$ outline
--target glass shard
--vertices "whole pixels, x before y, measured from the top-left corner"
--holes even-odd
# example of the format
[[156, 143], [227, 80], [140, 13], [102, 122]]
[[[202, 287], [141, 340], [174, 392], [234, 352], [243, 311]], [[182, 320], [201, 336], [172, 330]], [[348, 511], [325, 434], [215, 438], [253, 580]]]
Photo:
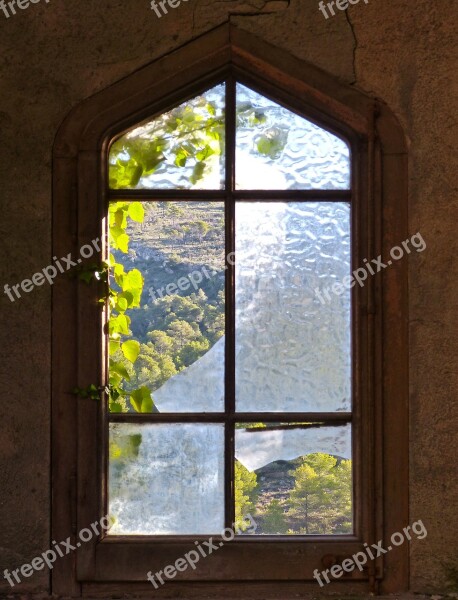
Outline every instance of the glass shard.
[[[236, 426], [235, 501], [236, 522], [241, 525], [241, 533], [296, 535], [330, 535], [349, 534], [353, 531], [351, 437], [351, 425], [335, 427], [317, 424], [245, 423]], [[257, 527], [243, 531], [243, 525], [249, 515]]]
[[[141, 223], [128, 219], [127, 232], [130, 242], [127, 251], [113, 250], [114, 259], [124, 271], [111, 279], [112, 291], [120, 291], [130, 273], [140, 272], [144, 281], [139, 306], [125, 311], [130, 334], [123, 337], [139, 344], [139, 354], [133, 363], [124, 356], [120, 345], [112, 344], [110, 360], [110, 376], [115, 383], [120, 373], [129, 374], [122, 384], [126, 396], [114, 404], [115, 412], [218, 412], [224, 410], [224, 388], [225, 264], [225, 239], [224, 202], [143, 202], [145, 216]], [[132, 393], [145, 387], [152, 393], [153, 409], [142, 410]], [[126, 203], [119, 202], [112, 205], [111, 219], [115, 222], [119, 212]]]

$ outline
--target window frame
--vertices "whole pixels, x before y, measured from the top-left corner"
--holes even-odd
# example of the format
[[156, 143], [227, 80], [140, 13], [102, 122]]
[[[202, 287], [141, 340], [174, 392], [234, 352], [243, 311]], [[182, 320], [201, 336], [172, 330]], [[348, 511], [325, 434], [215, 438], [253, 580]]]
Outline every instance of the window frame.
[[[224, 425], [225, 505], [224, 527], [231, 528], [235, 520], [234, 490], [235, 426], [236, 422], [275, 422], [279, 420], [290, 423], [307, 421], [314, 424], [321, 423], [325, 426], [349, 425], [353, 428], [353, 394], [351, 398], [351, 406], [347, 411], [317, 412], [305, 411], [301, 412], [237, 411], [235, 393], [236, 377], [236, 360], [235, 275], [236, 265], [231, 261], [227, 261], [225, 277], [225, 321], [226, 325], [225, 360], [225, 411], [189, 412], [165, 412], [139, 415], [105, 412], [106, 428], [112, 423], [146, 424], [173, 423], [218, 423]], [[241, 79], [235, 79], [232, 71], [228, 71], [227, 76], [215, 84], [224, 84], [226, 113], [225, 126], [225, 189], [192, 190], [186, 189], [158, 189], [152, 188], [130, 189], [107, 188], [105, 192], [108, 203], [131, 201], [157, 203], [165, 200], [178, 203], [195, 200], [198, 204], [215, 201], [224, 205], [225, 221], [224, 231], [225, 243], [225, 256], [232, 256], [236, 251], [235, 231], [236, 227], [236, 206], [242, 203], [259, 202], [287, 203], [291, 202], [304, 204], [308, 202], [343, 203], [348, 204], [352, 218], [351, 176], [353, 164], [351, 153], [349, 158], [350, 180], [348, 189], [325, 189], [275, 190], [237, 189], [235, 173], [236, 161], [236, 84], [250, 85], [258, 92], [255, 82], [248, 84], [241, 73]], [[105, 181], [108, 181], [108, 157], [111, 145], [131, 130], [127, 129], [111, 140], [103, 166]], [[292, 541], [292, 535], [263, 535], [263, 540], [278, 541]], [[105, 460], [103, 470], [107, 488], [109, 467], [108, 448], [104, 449]], [[354, 529], [359, 529], [361, 519], [359, 514], [353, 514]], [[176, 107], [176, 103], [162, 112], [150, 116], [151, 120]], [[308, 540], [310, 536], [296, 534], [294, 540]], [[357, 497], [355, 480], [353, 476], [353, 499]], [[177, 538], [181, 537], [185, 542], [189, 537], [182, 534], [172, 534]], [[103, 512], [108, 513], [108, 504], [105, 500]], [[156, 536], [155, 540], [161, 537], [168, 541], [172, 536]], [[360, 449], [354, 444], [354, 453], [360, 453]], [[353, 539], [356, 534], [347, 534], [347, 539]], [[196, 534], [192, 539], [205, 540]], [[207, 86], [197, 94], [207, 92]], [[179, 103], [183, 103], [183, 98], [176, 98]], [[350, 345], [354, 344], [352, 331]], [[104, 344], [105, 356], [108, 350]], [[289, 105], [287, 110], [294, 110]]]
[[[406, 199], [405, 146], [401, 130], [386, 107], [337, 82], [317, 69], [231, 26], [224, 26], [147, 67], [83, 103], [65, 122], [56, 138], [54, 161], [54, 216], [55, 230], [53, 252], [65, 254], [98, 237], [104, 240], [103, 253], [107, 254], [106, 226], [107, 176], [102, 168], [110, 141], [119, 133], [150, 116], [162, 112], [231, 76], [345, 139], [350, 145], [352, 160], [352, 269], [406, 238]], [[401, 261], [391, 270], [368, 280], [365, 288], [353, 288], [352, 318], [358, 329], [352, 340], [355, 370], [353, 386], [353, 465], [358, 497], [363, 499], [355, 521], [354, 536], [270, 536], [238, 538], [198, 565], [197, 569], [163, 587], [188, 590], [199, 581], [217, 589], [241, 580], [259, 586], [268, 581], [284, 590], [286, 585], [316, 590], [316, 583], [311, 577], [314, 568], [322, 570], [360, 550], [364, 542], [375, 542], [407, 525], [407, 404], [406, 267]], [[53, 467], [53, 539], [64, 539], [103, 517], [106, 486], [106, 464], [102, 450], [106, 446], [105, 407], [92, 399], [72, 399], [67, 390], [95, 381], [104, 382], [107, 366], [100, 353], [105, 340], [95, 286], [83, 287], [74, 281], [58, 281], [53, 289], [53, 449], [55, 460]], [[172, 563], [189, 549], [191, 540], [208, 539], [201, 536], [139, 538], [111, 536], [85, 544], [53, 570], [53, 591], [75, 595], [122, 590], [152, 591], [145, 575]], [[407, 549], [397, 548], [395, 560], [389, 555], [368, 563], [368, 569], [333, 582], [329, 591], [400, 591], [407, 586]], [[396, 349], [398, 354], [387, 354], [387, 347]], [[186, 192], [199, 198], [200, 191]]]

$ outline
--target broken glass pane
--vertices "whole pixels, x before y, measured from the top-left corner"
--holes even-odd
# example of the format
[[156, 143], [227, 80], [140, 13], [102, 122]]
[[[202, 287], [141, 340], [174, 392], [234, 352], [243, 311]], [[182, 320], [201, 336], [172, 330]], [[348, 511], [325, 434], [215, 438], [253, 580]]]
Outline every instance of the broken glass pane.
[[317, 424], [246, 423], [236, 425], [235, 499], [237, 523], [243, 534], [243, 523], [249, 519], [257, 527], [246, 528], [245, 533], [295, 535], [327, 535], [350, 534], [352, 530], [352, 480], [351, 425], [335, 427]]
[[[124, 267], [125, 274], [138, 270], [144, 278], [144, 284], [140, 307], [126, 310], [125, 315], [129, 319], [130, 339], [139, 343], [139, 353], [134, 363], [129, 362], [118, 347], [111, 356], [110, 377], [116, 378], [118, 369], [126, 369], [129, 379], [122, 382], [127, 398], [121, 398], [115, 403], [116, 412], [151, 412], [151, 410], [137, 410], [138, 402], [128, 394], [142, 388], [147, 388], [153, 395], [153, 412], [207, 412], [224, 410], [224, 372], [225, 282], [225, 233], [224, 202], [184, 202], [143, 202], [145, 217], [142, 223], [128, 220], [129, 249], [127, 253], [117, 250], [113, 252], [116, 262]], [[112, 277], [111, 283], [112, 289], [118, 289]], [[113, 203], [115, 207], [123, 203]]]

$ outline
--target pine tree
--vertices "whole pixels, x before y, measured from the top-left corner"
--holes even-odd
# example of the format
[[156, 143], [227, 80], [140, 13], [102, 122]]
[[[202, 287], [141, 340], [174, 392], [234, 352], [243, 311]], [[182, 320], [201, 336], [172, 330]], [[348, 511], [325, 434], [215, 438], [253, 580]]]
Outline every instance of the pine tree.
[[235, 465], [235, 528], [244, 531], [248, 526], [244, 517], [251, 513], [254, 509], [257, 495], [257, 478], [256, 473], [248, 471], [240, 462], [236, 460]]
[[292, 474], [295, 479], [295, 484], [290, 496], [291, 508], [289, 512], [296, 522], [300, 533], [313, 534], [347, 533], [351, 531], [351, 461], [342, 461], [338, 464], [338, 459], [327, 454], [315, 453], [302, 458], [302, 462]]
[[262, 522], [262, 532], [265, 534], [286, 534], [288, 530], [284, 508], [280, 500], [274, 499], [268, 505], [263, 515]]

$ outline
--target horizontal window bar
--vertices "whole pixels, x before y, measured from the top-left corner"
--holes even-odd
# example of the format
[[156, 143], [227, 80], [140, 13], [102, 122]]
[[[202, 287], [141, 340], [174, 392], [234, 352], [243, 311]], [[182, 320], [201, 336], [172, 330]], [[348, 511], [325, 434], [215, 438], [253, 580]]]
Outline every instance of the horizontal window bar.
[[[241, 534], [229, 542], [231, 545], [255, 543], [258, 544], [261, 542], [267, 543], [272, 542], [276, 544], [277, 542], [290, 543], [304, 542], [325, 543], [362, 543], [360, 539], [354, 535], [319, 535], [313, 534], [277, 535], [260, 534], [246, 535]], [[166, 544], [191, 543], [198, 541], [205, 541], [209, 539], [209, 535], [192, 534], [194, 535], [137, 535], [107, 536], [100, 542], [104, 545], [109, 544], [114, 544], [118, 545], [125, 544], [147, 543], [158, 544], [162, 542]], [[217, 534], [210, 537], [216, 542], [223, 539], [220, 535]]]
[[246, 191], [240, 190], [233, 191], [233, 197], [238, 200], [284, 201], [299, 201], [301, 200], [316, 201], [320, 200], [330, 202], [350, 201], [352, 196], [351, 190], [250, 190]]
[[131, 189], [126, 190], [108, 190], [108, 197], [110, 201], [118, 201], [122, 200], [129, 201], [160, 201], [165, 199], [172, 201], [196, 201], [226, 199], [227, 193], [223, 190], [179, 190], [173, 189], [169, 190]]
[[110, 422], [119, 422], [132, 423], [139, 422], [143, 423], [152, 422], [162, 423], [163, 422], [171, 423], [178, 422], [207, 422], [211, 423], [236, 422], [269, 422], [278, 423], [277, 428], [284, 428], [290, 426], [300, 427], [302, 423], [306, 427], [312, 425], [318, 426], [321, 424], [328, 426], [339, 426], [352, 421], [352, 414], [347, 412], [337, 413], [226, 413], [112, 413], [106, 416]]
[[[215, 200], [225, 199], [230, 193], [223, 190], [153, 190], [147, 189], [135, 190], [111, 190], [107, 193], [110, 201], [160, 201], [166, 199], [169, 201], [192, 201]], [[257, 190], [243, 191], [237, 190], [230, 194], [236, 200], [289, 201], [323, 201], [332, 202], [351, 201], [352, 193], [350, 190], [280, 190], [276, 191], [268, 190]]]

